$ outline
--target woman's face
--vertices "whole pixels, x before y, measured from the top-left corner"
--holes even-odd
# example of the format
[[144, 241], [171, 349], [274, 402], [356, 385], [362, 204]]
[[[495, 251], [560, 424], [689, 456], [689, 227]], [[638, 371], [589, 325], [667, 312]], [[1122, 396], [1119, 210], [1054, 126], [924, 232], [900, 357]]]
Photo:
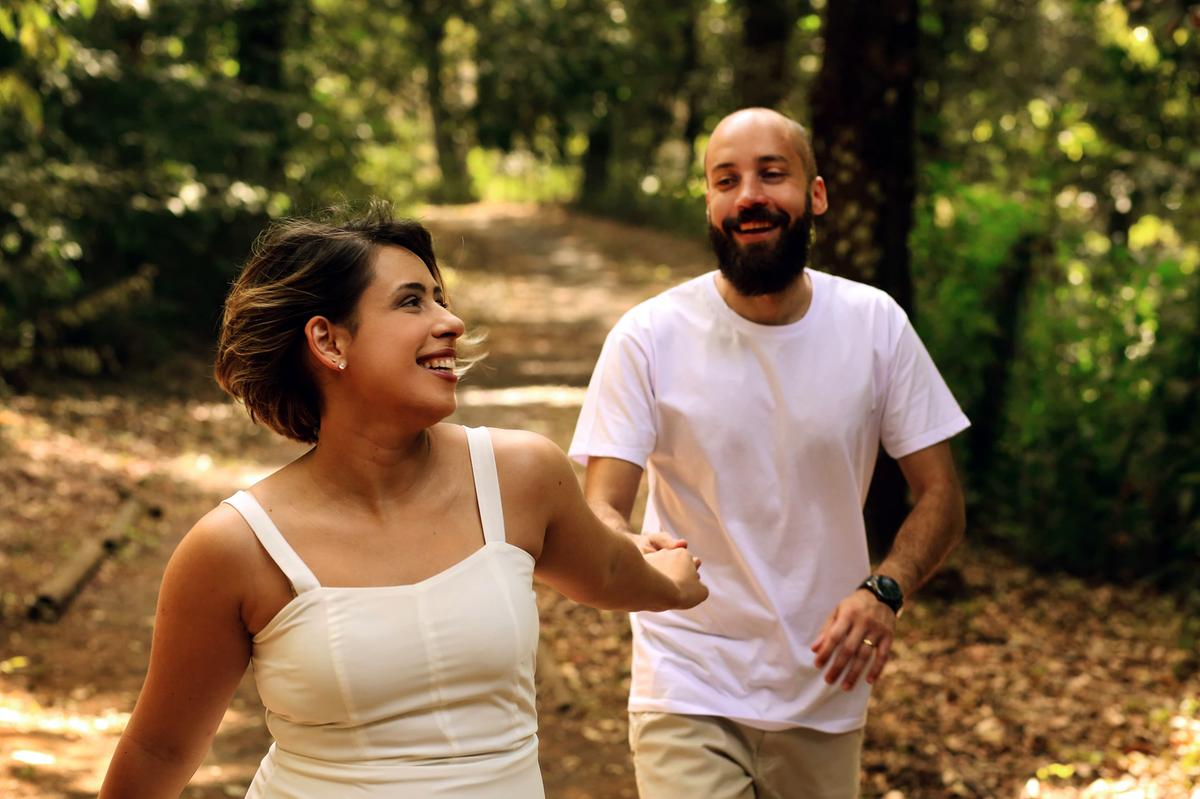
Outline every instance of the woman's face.
[[407, 250], [392, 246], [380, 247], [374, 258], [374, 274], [356, 307], [357, 325], [346, 352], [347, 369], [340, 376], [350, 379], [379, 403], [378, 407], [386, 412], [410, 409], [427, 418], [426, 426], [452, 414], [456, 407], [455, 388], [458, 378], [454, 372], [456, 340], [464, 333], [464, 323], [445, 307], [442, 290], [422, 260]]

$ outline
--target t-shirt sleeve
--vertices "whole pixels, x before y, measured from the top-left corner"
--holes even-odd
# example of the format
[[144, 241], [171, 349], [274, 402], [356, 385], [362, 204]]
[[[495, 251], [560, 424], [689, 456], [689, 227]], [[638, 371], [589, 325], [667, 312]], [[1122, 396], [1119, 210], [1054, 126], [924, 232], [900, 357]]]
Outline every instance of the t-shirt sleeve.
[[903, 311], [897, 306], [894, 312], [899, 316], [893, 321], [899, 328], [896, 344], [889, 364], [881, 428], [881, 442], [887, 454], [897, 459], [950, 438], [971, 425], [957, 403], [926, 349]]
[[591, 378], [568, 453], [573, 460], [585, 465], [589, 457], [613, 457], [633, 463], [644, 469], [656, 440], [653, 386], [651, 378], [651, 351], [637, 327], [627, 315], [608, 335]]

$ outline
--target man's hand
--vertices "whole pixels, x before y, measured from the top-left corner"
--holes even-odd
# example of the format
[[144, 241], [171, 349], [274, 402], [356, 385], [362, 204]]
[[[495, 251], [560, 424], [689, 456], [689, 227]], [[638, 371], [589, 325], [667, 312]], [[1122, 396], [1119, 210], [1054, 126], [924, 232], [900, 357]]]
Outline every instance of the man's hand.
[[815, 664], [819, 669], [831, 664], [824, 678], [830, 685], [841, 679], [841, 687], [848, 692], [853, 688], [869, 663], [865, 679], [872, 686], [879, 677], [888, 660], [894, 637], [896, 614], [866, 589], [859, 589], [841, 601], [830, 615], [812, 649], [816, 653]]

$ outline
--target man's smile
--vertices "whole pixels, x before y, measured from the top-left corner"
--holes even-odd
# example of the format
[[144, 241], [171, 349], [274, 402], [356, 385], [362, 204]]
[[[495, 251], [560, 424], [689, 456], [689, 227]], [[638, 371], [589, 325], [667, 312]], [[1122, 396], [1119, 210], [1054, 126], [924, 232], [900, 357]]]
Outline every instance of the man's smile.
[[741, 245], [746, 245], [764, 242], [773, 238], [775, 233], [786, 225], [790, 220], [787, 214], [770, 210], [764, 207], [755, 207], [743, 211], [735, 217], [727, 219], [722, 226], [727, 236]]

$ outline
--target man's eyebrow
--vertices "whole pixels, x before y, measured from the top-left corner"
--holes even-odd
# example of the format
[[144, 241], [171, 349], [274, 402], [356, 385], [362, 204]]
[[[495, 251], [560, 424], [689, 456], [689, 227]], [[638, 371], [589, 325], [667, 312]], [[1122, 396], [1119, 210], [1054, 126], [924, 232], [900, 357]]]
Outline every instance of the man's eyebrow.
[[[781, 163], [785, 165], [789, 162], [785, 155], [772, 154], [760, 156], [755, 160], [758, 165]], [[723, 162], [713, 166], [711, 171], [715, 172], [736, 167], [735, 162]]]

